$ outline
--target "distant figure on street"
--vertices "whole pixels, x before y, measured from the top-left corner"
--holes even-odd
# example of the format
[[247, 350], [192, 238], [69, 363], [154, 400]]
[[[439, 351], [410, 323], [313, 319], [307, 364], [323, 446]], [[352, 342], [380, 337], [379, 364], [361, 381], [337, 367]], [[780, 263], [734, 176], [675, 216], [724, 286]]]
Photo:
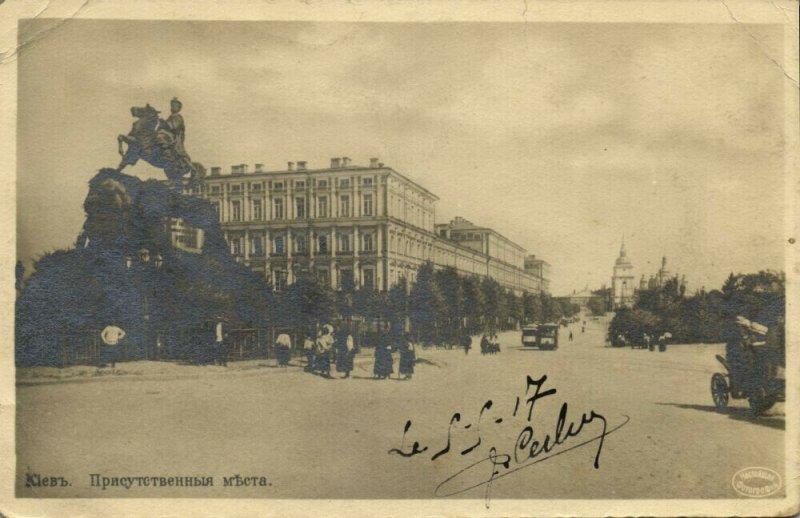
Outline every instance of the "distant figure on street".
[[226, 334], [223, 325], [223, 320], [218, 317], [214, 329], [214, 342], [212, 352], [212, 360], [215, 365], [227, 366], [225, 340]]
[[489, 351], [489, 340], [486, 334], [483, 334], [481, 338], [480, 344], [481, 354], [487, 354]]
[[494, 333], [490, 341], [490, 351], [493, 355], [500, 352], [500, 344], [498, 336]]
[[388, 379], [393, 373], [393, 362], [391, 346], [390, 346], [388, 338], [386, 335], [382, 335], [375, 349], [375, 357], [373, 373], [375, 378], [380, 379]]
[[315, 370], [319, 372], [325, 377], [330, 378], [330, 371], [331, 355], [334, 345], [333, 326], [329, 324], [324, 325], [320, 335], [317, 339], [316, 343], [315, 360]]
[[411, 340], [409, 335], [407, 333], [400, 337], [399, 348], [400, 357], [399, 362], [399, 374], [405, 375], [404, 379], [409, 380], [411, 379], [414, 373], [414, 365], [416, 360], [415, 347]]
[[666, 344], [667, 338], [666, 334], [663, 334], [659, 336], [658, 343], [658, 348], [659, 352], [665, 352], [666, 350]]
[[472, 343], [472, 339], [470, 335], [466, 332], [464, 332], [461, 339], [461, 344], [464, 349], [464, 350], [466, 356], [469, 352], [471, 348]]
[[337, 372], [344, 373], [343, 378], [349, 378], [350, 373], [353, 369], [353, 364], [355, 349], [353, 337], [349, 333], [346, 337], [342, 334], [336, 339], [336, 368]]
[[585, 331], [585, 326], [586, 325], [582, 326], [581, 331], [581, 333], [584, 333]]
[[283, 368], [287, 367], [290, 359], [291, 349], [291, 337], [287, 334], [283, 333], [278, 335], [275, 344], [276, 357], [278, 366]]
[[570, 329], [568, 340], [571, 342], [573, 339], [573, 333]]
[[106, 326], [101, 333], [101, 338], [104, 344], [101, 354], [99, 367], [103, 367], [109, 363], [113, 369], [120, 356], [121, 341], [125, 338], [126, 334], [124, 330], [119, 327], [112, 321], [111, 325]]
[[310, 336], [306, 336], [303, 347], [306, 357], [307, 363], [304, 369], [307, 372], [313, 372], [314, 368], [314, 364], [315, 344]]

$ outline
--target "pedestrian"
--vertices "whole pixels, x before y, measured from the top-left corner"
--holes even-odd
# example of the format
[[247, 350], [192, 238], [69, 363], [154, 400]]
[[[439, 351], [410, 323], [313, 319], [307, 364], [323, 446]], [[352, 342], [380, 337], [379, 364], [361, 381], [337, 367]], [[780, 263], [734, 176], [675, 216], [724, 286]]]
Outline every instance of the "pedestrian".
[[573, 341], [573, 332], [570, 330], [568, 339], [570, 342]]
[[350, 373], [353, 369], [354, 343], [352, 335], [349, 334], [345, 337], [343, 333], [336, 339], [336, 368], [337, 372], [343, 373], [342, 378], [349, 378]]
[[472, 340], [471, 336], [466, 332], [463, 332], [461, 340], [461, 344], [464, 348], [465, 355], [469, 355], [468, 354], [471, 348]]
[[481, 354], [486, 355], [489, 351], [489, 340], [486, 334], [484, 333], [481, 338], [480, 344]]
[[666, 344], [667, 338], [666, 333], [661, 335], [660, 336], [658, 340], [658, 348], [659, 352], [665, 352], [666, 350]]
[[101, 352], [100, 358], [99, 367], [104, 367], [110, 363], [112, 368], [115, 368], [116, 362], [119, 358], [122, 345], [122, 341], [126, 335], [125, 331], [119, 327], [113, 322], [104, 328], [101, 333], [101, 339], [104, 345]]
[[581, 331], [581, 333], [585, 333], [585, 326], [586, 325], [582, 326]]
[[226, 335], [223, 324], [223, 319], [218, 316], [214, 329], [214, 335], [213, 354], [212, 358], [215, 365], [227, 366], [226, 351], [225, 339], [227, 335]]
[[375, 378], [380, 379], [387, 379], [393, 372], [393, 361], [391, 348], [387, 335], [382, 335], [376, 347], [373, 373]]
[[277, 363], [279, 367], [284, 368], [288, 366], [291, 352], [291, 339], [289, 335], [284, 333], [278, 335], [275, 344], [275, 348]]
[[414, 373], [414, 365], [416, 360], [415, 347], [411, 340], [409, 335], [406, 333], [401, 338], [399, 345], [400, 358], [399, 361], [399, 374], [405, 374], [404, 380], [410, 380]]
[[331, 377], [330, 373], [331, 353], [333, 349], [334, 341], [333, 326], [329, 324], [323, 325], [323, 327], [319, 337], [317, 338], [315, 356], [315, 370], [319, 372], [324, 377], [329, 378]]
[[315, 344], [311, 337], [307, 335], [304, 341], [304, 345], [303, 346], [307, 361], [307, 363], [304, 369], [307, 372], [313, 372], [315, 359], [314, 357], [315, 353]]
[[493, 334], [490, 344], [490, 348], [493, 355], [500, 352], [500, 344], [498, 336], [495, 334]]

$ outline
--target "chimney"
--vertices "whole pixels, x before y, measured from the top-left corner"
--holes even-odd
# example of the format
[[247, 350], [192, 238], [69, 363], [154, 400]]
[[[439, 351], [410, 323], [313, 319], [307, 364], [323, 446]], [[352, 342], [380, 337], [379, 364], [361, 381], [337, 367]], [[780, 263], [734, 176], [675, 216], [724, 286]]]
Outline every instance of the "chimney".
[[341, 159], [339, 158], [331, 158], [330, 167], [332, 169], [337, 169], [341, 167]]
[[234, 175], [239, 173], [240, 169], [240, 165], [232, 165], [231, 168], [231, 174]]
[[288, 164], [287, 170], [290, 171], [294, 171], [294, 162], [289, 161]]
[[263, 172], [263, 164], [261, 163], [256, 163], [255, 166], [255, 171], [253, 172], [259, 173]]
[[298, 161], [297, 164], [297, 171], [305, 171], [307, 162], [305, 161]]
[[348, 157], [342, 157], [342, 167], [344, 168], [349, 167], [351, 159]]
[[383, 162], [379, 162], [377, 167], [379, 168], [383, 168], [384, 167], [384, 163]]
[[246, 174], [248, 171], [248, 165], [246, 164], [240, 164], [240, 173], [242, 174]]
[[221, 167], [215, 166], [213, 167], [211, 167], [211, 176], [220, 176], [221, 172]]
[[378, 158], [370, 158], [370, 168], [378, 168]]

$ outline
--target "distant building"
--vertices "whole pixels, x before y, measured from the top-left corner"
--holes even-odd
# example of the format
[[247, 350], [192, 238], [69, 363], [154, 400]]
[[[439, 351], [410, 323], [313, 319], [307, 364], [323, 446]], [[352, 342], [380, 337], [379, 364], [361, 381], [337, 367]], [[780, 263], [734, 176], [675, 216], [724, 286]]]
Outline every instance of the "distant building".
[[582, 311], [587, 310], [589, 301], [594, 297], [596, 297], [588, 287], [580, 291], [573, 290], [572, 294], [566, 296], [561, 298], [568, 301], [570, 304], [577, 305], [581, 308]]
[[548, 262], [538, 258], [534, 255], [529, 255], [525, 257], [524, 264], [524, 270], [531, 276], [540, 281], [541, 285], [541, 292], [550, 293], [550, 265]]
[[526, 257], [527, 252], [524, 248], [492, 229], [484, 227], [480, 227], [461, 217], [456, 217], [448, 223], [435, 225], [435, 231], [440, 240], [452, 241], [463, 247], [476, 251], [490, 259], [487, 263], [487, 275], [496, 280], [501, 284], [518, 292], [526, 291], [536, 293], [549, 290], [549, 265], [544, 261], [535, 259], [535, 255]]
[[245, 163], [233, 166], [230, 173], [223, 175], [219, 167], [212, 167], [209, 174], [186, 191], [210, 201], [215, 206], [231, 253], [236, 259], [267, 278], [277, 291], [293, 283], [301, 270], [311, 272], [335, 288], [350, 286], [385, 291], [404, 278], [413, 283], [420, 265], [429, 260], [437, 267], [453, 266], [460, 274], [490, 277], [517, 293], [547, 291], [547, 262], [536, 260], [526, 269], [525, 249], [491, 229], [477, 226], [462, 218], [456, 218], [447, 224], [435, 225], [435, 205], [439, 198], [417, 183], [375, 159], [367, 166], [352, 165], [349, 157], [331, 158], [330, 168], [309, 169], [305, 161], [289, 162], [285, 170], [267, 171], [258, 163], [251, 173]]
[[612, 283], [612, 299], [613, 309], [633, 306], [635, 291], [635, 278], [633, 272], [633, 266], [626, 254], [624, 240], [620, 249], [619, 257], [616, 260], [613, 268]]
[[673, 275], [667, 268], [667, 258], [662, 256], [661, 268], [645, 282], [645, 275], [641, 277], [639, 286], [640, 290], [650, 289], [648, 290], [657, 289], [663, 287], [670, 279], [677, 279], [679, 289], [685, 291], [686, 287], [686, 278], [683, 274], [679, 279], [678, 274]]

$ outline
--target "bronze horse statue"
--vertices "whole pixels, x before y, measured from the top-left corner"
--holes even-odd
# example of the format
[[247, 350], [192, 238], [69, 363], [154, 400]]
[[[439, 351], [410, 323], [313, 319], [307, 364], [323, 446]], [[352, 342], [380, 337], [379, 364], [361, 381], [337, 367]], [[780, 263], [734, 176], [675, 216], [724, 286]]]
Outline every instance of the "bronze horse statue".
[[[181, 185], [182, 178], [187, 175], [194, 178], [201, 174], [199, 164], [193, 163], [185, 153], [181, 153], [176, 145], [176, 140], [165, 121], [158, 116], [160, 112], [148, 104], [143, 107], [131, 107], [131, 113], [136, 119], [130, 132], [126, 135], [118, 135], [118, 150], [122, 158], [117, 170], [121, 172], [124, 167], [136, 164], [140, 158], [155, 167], [164, 170], [166, 177], [177, 186]], [[127, 144], [127, 150], [123, 150], [123, 143]]]

